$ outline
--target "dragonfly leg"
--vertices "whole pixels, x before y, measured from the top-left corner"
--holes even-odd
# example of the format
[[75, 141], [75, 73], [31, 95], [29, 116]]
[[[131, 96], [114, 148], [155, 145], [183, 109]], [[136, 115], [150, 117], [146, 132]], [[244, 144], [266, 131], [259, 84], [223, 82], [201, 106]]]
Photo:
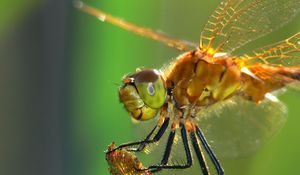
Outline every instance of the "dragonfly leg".
[[187, 160], [186, 164], [180, 165], [167, 165], [170, 155], [173, 143], [174, 143], [175, 131], [171, 131], [169, 135], [167, 143], [163, 157], [161, 163], [157, 165], [149, 166], [148, 168], [151, 172], [155, 172], [159, 171], [163, 169], [184, 169], [188, 168], [192, 166], [192, 158], [190, 148], [188, 143], [186, 129], [184, 125], [182, 123], [181, 125], [181, 134], [183, 142]]
[[[224, 171], [222, 167], [219, 162], [214, 153], [211, 149], [206, 140], [199, 127], [196, 127], [196, 134], [200, 140], [205, 150], [210, 158], [216, 169], [218, 173], [218, 175], [224, 175]], [[192, 141], [193, 142], [195, 142], [198, 144], [196, 139], [194, 138], [195, 141], [193, 141], [193, 138]], [[195, 144], [194, 148], [196, 146]], [[197, 153], [196, 149], [195, 150]], [[194, 137], [196, 136], [192, 136]], [[199, 157], [198, 158], [199, 160]]]
[[203, 175], [209, 175], [208, 168], [204, 159], [204, 157], [201, 151], [201, 149], [200, 145], [199, 145], [196, 137], [195, 132], [191, 132], [190, 135], [191, 141], [195, 151], [197, 157], [201, 168], [203, 173]]
[[143, 150], [147, 144], [150, 144], [159, 141], [162, 136], [165, 132], [169, 124], [169, 118], [167, 117], [161, 126], [156, 134], [153, 138], [154, 139], [150, 139], [157, 127], [157, 126], [154, 127], [144, 140], [135, 142], [131, 142], [129, 143], [123, 144], [110, 151], [106, 152], [108, 153], [112, 152], [118, 149], [122, 149], [128, 147], [130, 147], [138, 145], [138, 147], [136, 148], [131, 148], [127, 149], [127, 151], [138, 152]]

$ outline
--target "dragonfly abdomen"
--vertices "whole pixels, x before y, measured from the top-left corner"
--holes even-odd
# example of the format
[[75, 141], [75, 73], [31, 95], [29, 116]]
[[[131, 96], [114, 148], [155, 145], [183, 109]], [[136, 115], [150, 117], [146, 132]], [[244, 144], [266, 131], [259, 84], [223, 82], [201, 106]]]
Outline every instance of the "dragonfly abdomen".
[[257, 102], [261, 101], [265, 98], [265, 94], [274, 91], [283, 87], [289, 84], [300, 80], [300, 66], [290, 67], [275, 66], [259, 64], [255, 64], [255, 65], [250, 66], [247, 68], [251, 73], [252, 74], [243, 73], [242, 76], [241, 91], [243, 96], [250, 100]]

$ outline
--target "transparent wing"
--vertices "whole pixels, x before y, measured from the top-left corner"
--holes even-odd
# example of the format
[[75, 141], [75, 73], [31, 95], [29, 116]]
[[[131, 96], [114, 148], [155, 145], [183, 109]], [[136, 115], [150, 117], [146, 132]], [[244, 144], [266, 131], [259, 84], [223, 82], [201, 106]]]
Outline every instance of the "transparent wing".
[[87, 5], [81, 1], [77, 0], [76, 2], [75, 0], [74, 6], [78, 9], [92, 16], [96, 17], [101, 20], [101, 21], [110, 23], [116, 26], [147, 38], [158, 41], [165, 44], [169, 46], [177, 49], [181, 51], [189, 51], [196, 48], [196, 44], [194, 44], [191, 42], [184, 41], [182, 40], [174, 39], [165, 35], [161, 33], [156, 32], [150, 29], [138, 26], [134, 24], [121, 19], [113, 16], [100, 10], [99, 10]]
[[293, 66], [300, 65], [300, 32], [299, 32], [294, 35], [286, 39], [275, 44], [270, 45], [259, 49], [254, 51], [252, 52], [254, 53], [247, 54], [244, 56], [245, 64], [248, 65], [252, 65], [257, 63], [270, 64], [268, 65], [279, 66]]
[[293, 19], [298, 13], [300, 9], [300, 0], [223, 0], [210, 17], [204, 29], [201, 34], [200, 43], [200, 48], [204, 50], [204, 51], [212, 48], [215, 52], [231, 52], [247, 43], [271, 32], [279, 28]]
[[286, 121], [287, 109], [284, 104], [273, 99], [273, 101], [266, 99], [259, 104], [246, 100], [239, 96], [235, 96], [225, 101], [216, 104], [199, 113], [199, 125], [204, 133], [212, 148], [215, 152], [218, 158], [231, 158], [242, 157], [254, 151], [263, 143], [267, 141], [275, 134], [276, 134]]

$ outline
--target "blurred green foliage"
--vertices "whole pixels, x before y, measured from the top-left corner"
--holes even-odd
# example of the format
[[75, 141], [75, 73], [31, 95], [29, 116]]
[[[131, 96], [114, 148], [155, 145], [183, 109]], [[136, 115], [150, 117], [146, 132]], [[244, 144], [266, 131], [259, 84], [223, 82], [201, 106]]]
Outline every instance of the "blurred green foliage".
[[[133, 129], [133, 124], [118, 99], [117, 90], [122, 77], [128, 73], [133, 72], [139, 67], [159, 68], [181, 53], [157, 42], [146, 39], [118, 28], [109, 24], [103, 23], [96, 19], [74, 9], [72, 13], [73, 17], [71, 32], [72, 53], [71, 57], [70, 112], [70, 131], [71, 141], [69, 146], [71, 153], [70, 164], [71, 174], [100, 175], [109, 174], [103, 152], [110, 143], [114, 140], [117, 144], [138, 139]], [[145, 1], [134, 0], [130, 1], [102, 1], [86, 0], [85, 2], [109, 13], [140, 25], [163, 31], [171, 36], [188, 40], [198, 42], [200, 33], [208, 17], [217, 6], [218, 1], [193, 0], [189, 1], [169, 0], [161, 1], [157, 0]], [[290, 91], [280, 98], [289, 106], [289, 118], [284, 128], [270, 143], [264, 146], [254, 154], [248, 157], [234, 160], [229, 160], [221, 162], [224, 166], [227, 175], [263, 175], [300, 174], [300, 170], [297, 165], [297, 160], [300, 156], [299, 126], [300, 121], [299, 94], [295, 92]], [[288, 25], [248, 46], [251, 49], [280, 40], [293, 34], [300, 30], [300, 18], [298, 17]]]

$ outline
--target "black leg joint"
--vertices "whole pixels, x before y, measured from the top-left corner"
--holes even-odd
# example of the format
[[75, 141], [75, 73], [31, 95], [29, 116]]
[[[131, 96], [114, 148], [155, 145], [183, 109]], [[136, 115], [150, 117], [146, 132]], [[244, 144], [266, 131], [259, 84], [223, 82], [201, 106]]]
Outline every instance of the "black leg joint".
[[147, 144], [150, 144], [159, 141], [162, 136], [165, 132], [169, 124], [169, 118], [165, 118], [165, 120], [161, 127], [159, 129], [157, 133], [154, 137], [155, 138], [151, 139], [150, 138], [153, 134], [157, 127], [157, 126], [154, 127], [144, 140], [135, 142], [131, 142], [129, 143], [123, 144], [114, 149], [110, 151], [106, 152], [106, 154], [108, 154], [116, 150], [125, 148], [137, 145], [139, 146], [136, 148], [131, 148], [127, 149], [127, 151], [138, 152], [143, 150]]
[[188, 142], [186, 130], [184, 125], [181, 125], [181, 134], [183, 142], [184, 148], [186, 155], [187, 163], [182, 165], [167, 165], [168, 160], [170, 155], [172, 146], [174, 141], [175, 131], [172, 131], [169, 136], [167, 144], [163, 158], [161, 162], [161, 164], [157, 165], [149, 166], [148, 169], [152, 172], [157, 172], [163, 169], [183, 169], [190, 168], [192, 165], [192, 157]]

